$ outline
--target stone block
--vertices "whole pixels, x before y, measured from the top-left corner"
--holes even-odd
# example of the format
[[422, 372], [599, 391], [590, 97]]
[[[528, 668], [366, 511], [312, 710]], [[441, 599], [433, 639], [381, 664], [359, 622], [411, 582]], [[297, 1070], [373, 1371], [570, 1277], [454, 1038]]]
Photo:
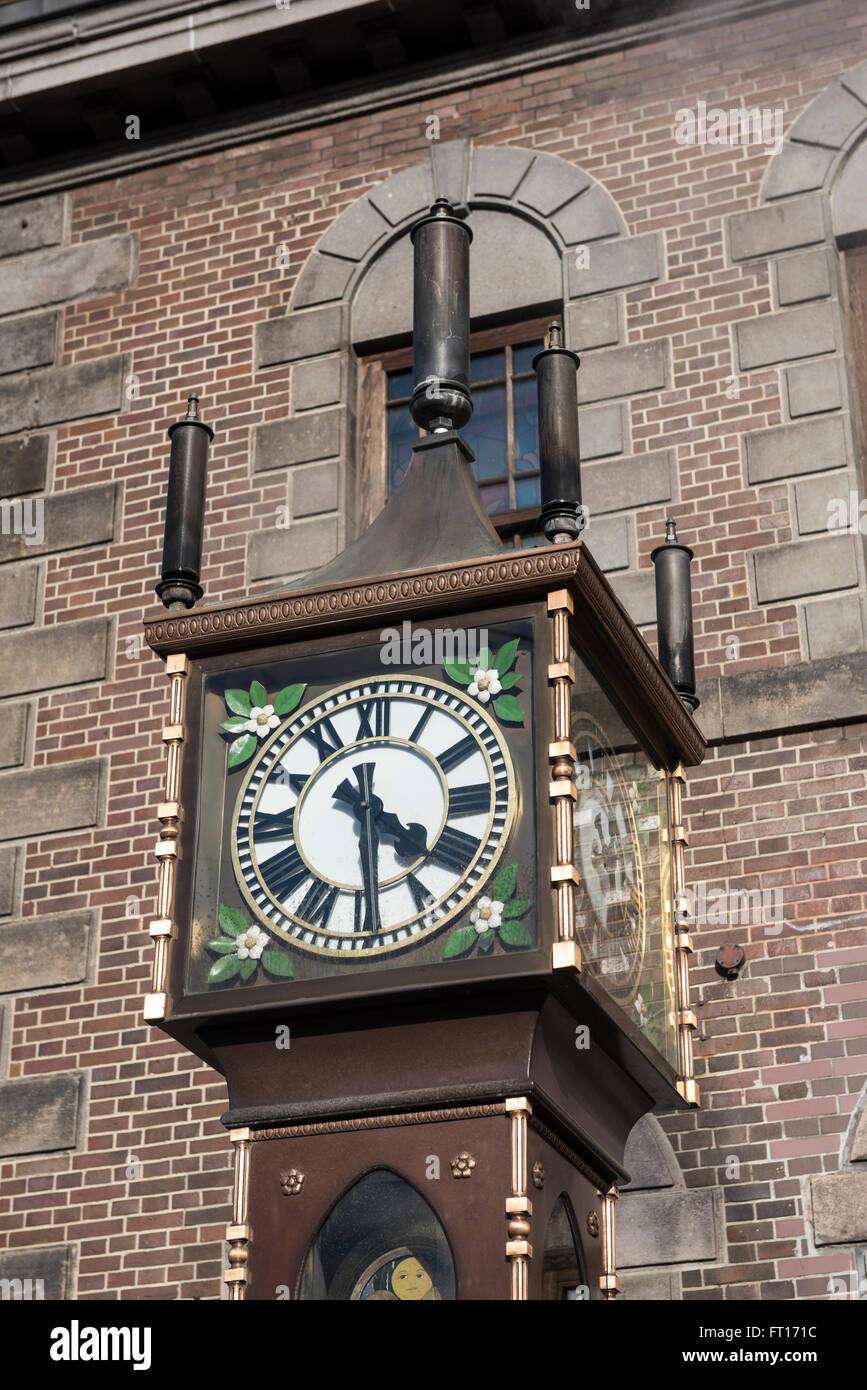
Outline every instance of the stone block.
[[623, 1268], [714, 1260], [717, 1254], [716, 1222], [713, 1193], [705, 1190], [676, 1190], [668, 1192], [625, 1192], [617, 1203], [617, 1266]]
[[318, 242], [318, 249], [331, 255], [355, 262], [364, 259], [376, 244], [389, 230], [389, 223], [366, 198], [359, 198], [338, 217]]
[[472, 198], [495, 197], [511, 199], [533, 160], [533, 152], [525, 149], [495, 146], [491, 147], [477, 147], [473, 148], [471, 182]]
[[804, 609], [808, 653], [812, 660], [860, 652], [864, 649], [864, 636], [861, 603], [857, 595], [840, 595], [829, 601], [805, 604]]
[[728, 219], [729, 241], [732, 261], [738, 261], [770, 255], [823, 241], [825, 237], [824, 214], [824, 198], [816, 192], [784, 202], [734, 215]]
[[294, 469], [292, 475], [291, 514], [294, 519], [337, 510], [339, 498], [339, 462], [335, 461], [299, 466]]
[[135, 283], [136, 259], [136, 241], [132, 235], [119, 235], [67, 246], [35, 251], [15, 259], [0, 261], [0, 304], [5, 314], [56, 304], [87, 301], [128, 288]]
[[71, 1298], [74, 1266], [74, 1247], [70, 1245], [42, 1246], [0, 1250], [0, 1281], [9, 1281], [10, 1297], [16, 1300], [35, 1301], [38, 1295], [46, 1301], [63, 1301]]
[[805, 144], [792, 144], [787, 142], [776, 156], [769, 163], [762, 190], [763, 197], [768, 201], [810, 191], [821, 189], [835, 157], [831, 151]]
[[592, 246], [589, 250], [587, 267], [579, 269], [574, 254], [570, 253], [568, 260], [568, 294], [572, 299], [656, 281], [660, 278], [663, 263], [663, 245], [660, 233], [652, 232]]
[[[5, 523], [8, 511], [14, 521], [15, 504], [0, 507], [0, 517], [4, 523], [0, 541], [0, 565], [38, 555], [53, 553], [106, 543], [114, 538], [120, 498], [120, 484], [111, 484], [65, 491], [38, 500], [44, 505], [41, 536], [23, 534], [19, 525], [9, 534]], [[28, 525], [28, 501], [20, 503], [21, 519], [32, 533], [33, 517]]]
[[835, 307], [826, 302], [764, 315], [737, 323], [734, 327], [738, 364], [741, 370], [747, 371], [770, 366], [800, 358], [812, 356], [834, 351], [837, 345], [838, 314]]
[[567, 347], [575, 352], [614, 345], [619, 342], [621, 334], [621, 315], [618, 297], [614, 295], [570, 303], [565, 306], [565, 339]]
[[[29, 565], [7, 570], [0, 570], [0, 629], [17, 627], [31, 624], [36, 621], [40, 582], [41, 567], [37, 565]], [[6, 538], [0, 537], [0, 543]]]
[[366, 195], [374, 207], [393, 227], [412, 217], [417, 216], [428, 210], [433, 201], [434, 195], [431, 165], [427, 162], [412, 165], [388, 179]]
[[850, 493], [853, 489], [854, 480], [850, 474], [837, 472], [832, 474], [819, 474], [798, 482], [795, 486], [795, 510], [799, 535], [813, 535], [830, 531], [829, 522], [840, 517], [842, 513], [841, 508], [845, 507], [848, 515]]
[[843, 88], [838, 86], [831, 86], [810, 103], [791, 128], [789, 135], [790, 140], [833, 149], [841, 149], [858, 128], [867, 121], [867, 111], [862, 103]]
[[344, 401], [346, 386], [346, 358], [341, 355], [297, 363], [292, 369], [291, 384], [291, 400], [293, 413], [338, 404]]
[[853, 94], [867, 107], [867, 62], [866, 60], [844, 74], [840, 79], [841, 86]]
[[837, 357], [827, 357], [792, 367], [785, 370], [787, 403], [790, 417], [797, 418], [839, 409], [844, 405]]
[[591, 513], [590, 518], [583, 534], [585, 540], [595, 560], [603, 571], [608, 572], [627, 569], [630, 563], [630, 547], [631, 519], [624, 516], [606, 518], [595, 516]]
[[516, 195], [516, 202], [532, 209], [547, 219], [590, 186], [591, 179], [579, 168], [556, 156], [545, 154], [537, 154], [531, 167], [522, 181]]
[[25, 438], [0, 442], [0, 496], [6, 497], [40, 491], [45, 488], [47, 481], [50, 434], [30, 435]]
[[581, 468], [582, 497], [590, 512], [591, 520], [596, 514], [622, 510], [632, 510], [639, 507], [671, 500], [674, 494], [674, 481], [676, 477], [676, 465], [673, 450], [663, 450], [585, 466]]
[[825, 1174], [811, 1179], [812, 1219], [816, 1245], [848, 1244], [867, 1240], [867, 1172], [854, 1171]]
[[337, 408], [268, 423], [254, 428], [254, 473], [330, 458], [340, 454], [345, 435], [345, 409]]
[[260, 369], [335, 351], [346, 346], [348, 339], [348, 306], [341, 304], [331, 304], [324, 307], [286, 315], [256, 325], [254, 336], [255, 366]]
[[867, 228], [867, 147], [862, 143], [847, 160], [834, 190], [832, 209], [834, 232], [839, 244], [846, 246], [858, 242]]
[[853, 538], [846, 535], [827, 537], [753, 552], [756, 594], [758, 604], [780, 602], [790, 599], [855, 587], [858, 582], [857, 560]]
[[777, 280], [778, 300], [781, 308], [829, 297], [833, 290], [832, 267], [828, 248], [822, 247], [781, 258], [775, 262]]
[[467, 185], [471, 146], [469, 140], [459, 139], [446, 141], [431, 141], [430, 152], [435, 197], [447, 196], [455, 207], [465, 206], [467, 201]]
[[669, 378], [669, 341], [665, 339], [619, 347], [610, 348], [587, 354], [583, 359], [578, 375], [578, 398], [581, 405], [619, 397], [627, 397], [650, 391], [664, 389]]
[[339, 548], [337, 516], [330, 516], [310, 521], [299, 522], [288, 529], [264, 530], [253, 534], [249, 542], [248, 563], [250, 581], [255, 582], [308, 573], [335, 557]]
[[58, 314], [52, 311], [7, 320], [3, 325], [3, 330], [0, 334], [0, 375], [21, 371], [50, 364], [54, 359]]
[[582, 410], [579, 420], [580, 451], [582, 462], [615, 454], [622, 453], [628, 439], [629, 422], [627, 405], [610, 403]]
[[[665, 1150], [671, 1150], [670, 1144], [654, 1117], [647, 1115], [637, 1122], [628, 1138], [624, 1156], [624, 1166], [630, 1174], [630, 1182], [622, 1187], [622, 1191], [672, 1188], [676, 1174], [676, 1159], [673, 1154], [669, 1162]], [[675, 1173], [671, 1172], [674, 1164]]]
[[623, 1274], [621, 1281], [621, 1292], [618, 1301], [677, 1301], [681, 1299], [680, 1276], [674, 1273], [637, 1274]]
[[724, 731], [726, 739], [742, 739], [756, 734], [814, 728], [867, 713], [867, 653], [861, 653], [805, 662], [791, 666], [759, 669], [723, 678], [720, 683]]
[[308, 258], [296, 284], [291, 303], [293, 311], [342, 299], [354, 269], [352, 263], [340, 258], [322, 255], [318, 250], [314, 250]]
[[0, 382], [0, 434], [18, 433], [45, 425], [76, 420], [107, 413], [117, 414], [123, 405], [123, 386], [129, 359], [125, 356], [112, 356], [59, 367], [47, 368], [37, 373], [10, 377]]
[[80, 1114], [83, 1102], [83, 1078], [77, 1073], [60, 1073], [0, 1083], [0, 1155], [34, 1154], [73, 1148], [77, 1144]]
[[610, 582], [616, 596], [625, 608], [632, 620], [638, 627], [652, 625], [656, 623], [656, 608], [655, 579], [653, 571], [642, 571], [629, 574], [614, 574]]
[[851, 456], [851, 440], [847, 415], [834, 415], [753, 432], [744, 436], [746, 478], [750, 484], [756, 485], [782, 478], [843, 468], [849, 464]]
[[0, 926], [0, 992], [7, 993], [35, 990], [78, 983], [86, 979], [97, 926], [96, 910], [83, 910], [60, 914], [50, 914], [8, 922]]
[[[21, 846], [8, 846], [0, 849], [0, 916], [9, 917], [15, 910], [18, 879], [21, 863]], [[2, 1039], [0, 1039], [0, 1055], [2, 1055]]]
[[59, 243], [62, 237], [63, 223], [63, 195], [50, 195], [8, 204], [0, 209], [0, 257], [16, 255]]
[[107, 763], [99, 758], [4, 773], [0, 776], [0, 840], [24, 839], [97, 825], [100, 821]]
[[26, 632], [0, 636], [0, 697], [16, 696], [73, 685], [99, 682], [107, 676], [109, 665], [110, 621], [102, 617], [58, 623], [46, 628], [36, 628]]
[[849, 1161], [854, 1162], [867, 1160], [867, 1107], [862, 1106], [861, 1111], [856, 1123], [849, 1153]]
[[19, 766], [24, 762], [30, 707], [27, 703], [3, 705], [0, 721], [0, 768]]
[[709, 681], [699, 681], [697, 688], [697, 694], [700, 700], [700, 705], [694, 715], [695, 721], [707, 742], [717, 742], [723, 739], [724, 734], [722, 718], [720, 681], [717, 677]]
[[566, 246], [589, 243], [600, 238], [627, 234], [627, 227], [614, 201], [604, 188], [597, 185], [588, 189], [563, 207], [551, 217], [552, 224]]

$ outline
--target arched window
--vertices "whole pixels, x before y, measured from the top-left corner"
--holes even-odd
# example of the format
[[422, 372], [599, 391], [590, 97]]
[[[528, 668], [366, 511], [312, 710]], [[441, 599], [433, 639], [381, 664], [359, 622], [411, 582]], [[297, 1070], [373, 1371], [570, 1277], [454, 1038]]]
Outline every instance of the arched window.
[[561, 1194], [554, 1207], [546, 1230], [543, 1254], [542, 1299], [548, 1301], [585, 1300], [589, 1298], [589, 1287], [572, 1207], [567, 1195]]
[[383, 1169], [367, 1173], [344, 1194], [324, 1221], [312, 1245], [304, 1267], [299, 1296], [301, 1300], [362, 1301], [369, 1299], [403, 1301], [456, 1300], [456, 1278], [453, 1258], [443, 1228], [431, 1207], [413, 1187], [393, 1172]]

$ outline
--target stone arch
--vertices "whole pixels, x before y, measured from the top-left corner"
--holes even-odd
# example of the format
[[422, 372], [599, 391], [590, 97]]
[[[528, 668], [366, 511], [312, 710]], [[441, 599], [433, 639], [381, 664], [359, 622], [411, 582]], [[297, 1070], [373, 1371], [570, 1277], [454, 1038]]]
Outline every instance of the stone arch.
[[768, 263], [773, 312], [733, 324], [734, 367], [740, 373], [777, 368], [783, 424], [742, 436], [744, 479], [751, 486], [788, 484], [793, 539], [775, 553], [755, 551], [750, 561], [754, 607], [793, 602], [799, 613], [803, 655], [811, 661], [832, 660], [863, 650], [867, 631], [867, 569], [862, 539], [851, 531], [827, 529], [831, 508], [848, 506], [851, 495], [864, 496], [864, 479], [859, 477], [852, 375], [850, 371], [841, 250], [867, 239], [867, 61], [830, 84], [797, 118], [765, 172], [758, 208], [728, 218], [728, 252], [730, 264]]
[[[666, 338], [628, 346], [625, 342], [625, 290], [664, 278], [664, 242], [658, 231], [630, 237], [623, 217], [611, 195], [581, 168], [557, 156], [517, 146], [478, 145], [467, 139], [432, 144], [426, 157], [367, 191], [335, 220], [309, 255], [295, 285], [288, 314], [257, 326], [256, 368], [290, 370], [290, 416], [256, 428], [252, 440], [253, 471], [286, 470], [291, 528], [260, 531], [250, 538], [249, 581], [275, 583], [303, 574], [332, 558], [372, 518], [356, 514], [357, 360], [366, 347], [405, 339], [411, 328], [412, 273], [409, 229], [440, 193], [472, 215], [471, 312], [475, 321], [563, 304], [567, 345], [581, 352], [583, 494], [594, 518], [594, 554], [639, 623], [655, 621], [652, 572], [637, 573], [634, 510], [673, 500], [677, 487], [674, 455], [667, 449], [630, 458], [628, 398], [671, 385], [670, 344]], [[589, 247], [589, 266], [579, 269], [575, 248]]]

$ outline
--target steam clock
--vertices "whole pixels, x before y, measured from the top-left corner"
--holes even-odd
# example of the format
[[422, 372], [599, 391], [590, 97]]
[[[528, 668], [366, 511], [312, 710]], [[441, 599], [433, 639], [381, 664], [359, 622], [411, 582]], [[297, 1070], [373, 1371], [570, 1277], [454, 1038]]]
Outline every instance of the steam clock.
[[561, 345], [558, 325], [536, 360], [545, 545], [520, 552], [503, 547], [481, 505], [461, 427], [469, 418], [468, 224], [442, 199], [415, 228], [414, 418], [421, 430], [404, 483], [364, 535], [323, 569], [279, 593], [197, 607], [208, 438], [193, 397], [186, 419], [174, 425], [161, 594], [167, 611], [147, 621], [147, 641], [165, 661], [171, 692], [165, 797], [159, 808], [159, 896], [153, 981], [144, 1016], [226, 1076], [236, 1181], [226, 1281], [231, 1299], [369, 1300], [594, 1299], [616, 1296], [614, 1207], [628, 1132], [646, 1111], [695, 1105], [687, 965], [691, 944], [678, 902], [683, 886], [683, 766], [700, 762], [705, 746], [694, 723], [688, 550], [670, 533], [656, 554], [661, 666], [608, 586], [581, 535], [575, 356]]

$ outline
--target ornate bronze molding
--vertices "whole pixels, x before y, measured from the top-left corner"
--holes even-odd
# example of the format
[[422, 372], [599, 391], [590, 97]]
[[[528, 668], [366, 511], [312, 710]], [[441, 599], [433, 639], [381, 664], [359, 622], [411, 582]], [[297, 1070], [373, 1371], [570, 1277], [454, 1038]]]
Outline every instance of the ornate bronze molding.
[[306, 1124], [254, 1129], [250, 1131], [251, 1142], [278, 1139], [308, 1137], [325, 1134], [400, 1127], [446, 1121], [478, 1118], [506, 1114], [506, 1106], [504, 1101], [481, 1105], [452, 1107], [432, 1110], [376, 1115]]

